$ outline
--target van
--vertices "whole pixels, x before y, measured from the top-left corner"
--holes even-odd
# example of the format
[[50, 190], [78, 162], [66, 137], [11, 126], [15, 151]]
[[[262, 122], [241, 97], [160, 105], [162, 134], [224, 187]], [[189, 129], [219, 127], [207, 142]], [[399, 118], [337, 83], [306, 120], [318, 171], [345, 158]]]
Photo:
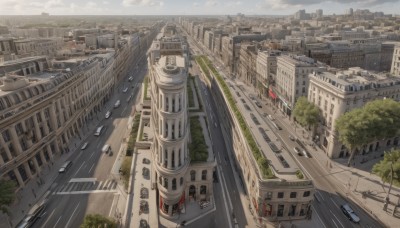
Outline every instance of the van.
[[103, 128], [104, 130], [104, 125], [103, 125], [101, 126], [100, 126], [97, 128], [95, 134], [94, 132], [94, 136], [100, 136], [102, 132]]
[[111, 146], [109, 144], [105, 144], [102, 149], [102, 153], [103, 152], [107, 154], [109, 152], [111, 152]]
[[72, 161], [66, 161], [60, 168], [58, 172], [61, 173], [63, 173], [67, 171], [72, 165]]
[[118, 108], [120, 105], [120, 100], [117, 100], [115, 104], [114, 103], [114, 108]]

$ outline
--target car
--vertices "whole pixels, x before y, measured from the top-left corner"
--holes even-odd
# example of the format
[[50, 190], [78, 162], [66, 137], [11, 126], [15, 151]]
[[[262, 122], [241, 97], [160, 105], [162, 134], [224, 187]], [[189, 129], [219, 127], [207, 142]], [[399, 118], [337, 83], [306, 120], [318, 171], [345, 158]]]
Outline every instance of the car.
[[256, 106], [260, 108], [262, 108], [261, 104], [257, 101], [255, 101]]
[[302, 152], [305, 157], [310, 158], [311, 158], [311, 155], [307, 150], [303, 149]]
[[112, 112], [111, 111], [107, 111], [105, 115], [106, 120], [107, 119], [111, 116]]
[[272, 122], [274, 119], [275, 118], [271, 115], [266, 116], [268, 117], [268, 120], [269, 118]]
[[289, 139], [293, 141], [295, 141], [295, 137], [293, 135], [289, 135]]
[[87, 148], [88, 144], [88, 142], [86, 142], [82, 145], [81, 150], [85, 150]]
[[218, 124], [215, 122], [214, 121], [214, 126], [217, 127], [218, 127]]
[[340, 206], [340, 207], [342, 211], [348, 219], [355, 223], [359, 223], [360, 222], [360, 218], [359, 218], [348, 204], [344, 204]]
[[302, 156], [302, 154], [299, 148], [298, 147], [294, 147], [294, 152], [298, 154], [296, 155]]
[[131, 100], [132, 96], [131, 94], [127, 99], [126, 101], [129, 102]]
[[25, 228], [33, 226], [34, 223], [42, 216], [45, 209], [46, 203], [46, 201], [43, 201], [42, 203], [35, 205], [32, 208], [28, 213], [24, 219], [15, 227], [19, 228]]
[[65, 173], [72, 165], [72, 161], [66, 161], [60, 168], [58, 172], [61, 173]]
[[132, 81], [133, 80], [133, 76], [129, 77], [128, 81]]
[[128, 91], [128, 87], [125, 87], [123, 90], [124, 94], [125, 93]]
[[114, 103], [114, 108], [118, 108], [119, 107], [121, 103], [120, 100], [117, 100], [115, 104]]

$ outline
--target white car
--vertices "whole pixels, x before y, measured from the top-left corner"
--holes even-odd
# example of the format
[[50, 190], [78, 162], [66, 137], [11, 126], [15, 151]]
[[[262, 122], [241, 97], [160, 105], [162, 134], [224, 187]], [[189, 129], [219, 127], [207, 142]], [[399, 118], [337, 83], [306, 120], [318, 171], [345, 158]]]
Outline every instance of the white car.
[[123, 91], [125, 94], [128, 90], [128, 87], [127, 87], [123, 89]]
[[85, 150], [87, 148], [88, 144], [88, 142], [86, 142], [82, 145], [81, 150]]
[[274, 120], [274, 117], [271, 115], [266, 116], [272, 121]]
[[111, 111], [107, 111], [105, 115], [105, 118], [108, 119], [111, 115]]

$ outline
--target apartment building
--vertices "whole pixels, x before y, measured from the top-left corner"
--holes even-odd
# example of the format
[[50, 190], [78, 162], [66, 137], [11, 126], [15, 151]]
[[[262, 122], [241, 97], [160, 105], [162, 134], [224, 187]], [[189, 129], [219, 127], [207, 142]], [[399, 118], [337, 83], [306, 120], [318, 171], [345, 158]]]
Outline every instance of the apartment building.
[[277, 56], [280, 56], [281, 52], [279, 51], [269, 50], [271, 51], [262, 51], [258, 52], [257, 58], [256, 61], [256, 67], [257, 79], [258, 89], [259, 95], [266, 97], [268, 97], [269, 86], [273, 84], [276, 77], [277, 67]]
[[[63, 153], [67, 152], [70, 140], [81, 135], [81, 129], [89, 119], [95, 115], [103, 104], [111, 95], [115, 83], [114, 74], [114, 52], [106, 54], [90, 57], [71, 70], [57, 71], [50, 71], [46, 69], [41, 69], [26, 76], [22, 76], [15, 74], [8, 74], [2, 78], [2, 84], [0, 88], [0, 168], [1, 178], [14, 180], [19, 188], [23, 187], [33, 176], [38, 174], [44, 165], [55, 160]], [[25, 62], [19, 62], [23, 71], [27, 71], [22, 66]]]
[[398, 76], [400, 76], [400, 43], [397, 43], [394, 49], [392, 62], [391, 69], [391, 74]]
[[237, 70], [238, 74], [237, 75], [239, 79], [243, 81], [247, 84], [251, 85], [256, 88], [257, 86], [256, 72], [256, 68], [257, 52], [258, 52], [256, 44], [250, 44], [246, 43], [248, 44], [241, 44], [240, 48], [238, 65]]
[[60, 51], [63, 45], [63, 41], [62, 38], [52, 38], [50, 39], [30, 39], [14, 40], [15, 47], [17, 55], [20, 57], [27, 57], [32, 56], [45, 55], [50, 57], [54, 57], [59, 49]]
[[309, 80], [308, 75], [314, 71], [318, 71], [319, 67], [314, 60], [305, 56], [289, 55], [282, 55], [277, 57], [277, 71], [275, 80], [275, 84], [271, 88], [270, 94], [272, 95], [271, 98], [274, 99], [280, 109], [290, 116], [295, 104], [297, 100], [300, 96], [307, 96], [308, 90]]
[[[309, 75], [310, 81], [308, 93], [308, 100], [318, 106], [322, 112], [322, 121], [317, 130], [315, 139], [318, 145], [320, 145], [329, 157], [333, 158], [348, 157], [350, 152], [343, 144], [339, 142], [337, 133], [335, 130], [335, 121], [343, 114], [355, 108], [359, 108], [363, 106], [368, 102], [372, 100], [390, 98], [400, 102], [400, 78], [396, 77], [389, 77], [385, 74], [375, 74], [357, 67], [335, 73], [327, 72], [314, 72]], [[362, 154], [385, 150], [398, 145], [399, 137], [369, 143], [368, 145], [364, 145], [362, 150], [357, 152]]]
[[153, 159], [153, 168], [155, 171], [152, 180], [153, 185], [157, 187], [159, 195], [159, 209], [162, 216], [169, 218], [176, 216], [184, 210], [186, 201], [196, 201], [205, 200], [209, 201], [213, 193], [213, 179], [212, 175], [214, 170], [215, 164], [214, 158], [203, 162], [192, 162], [189, 151], [188, 146], [190, 139], [190, 123], [188, 119], [187, 85], [188, 75], [187, 45], [183, 41], [182, 37], [172, 36], [160, 36], [160, 38], [154, 41], [150, 50], [148, 59], [150, 68], [149, 81], [151, 92], [151, 126], [153, 126], [155, 136], [151, 147]]

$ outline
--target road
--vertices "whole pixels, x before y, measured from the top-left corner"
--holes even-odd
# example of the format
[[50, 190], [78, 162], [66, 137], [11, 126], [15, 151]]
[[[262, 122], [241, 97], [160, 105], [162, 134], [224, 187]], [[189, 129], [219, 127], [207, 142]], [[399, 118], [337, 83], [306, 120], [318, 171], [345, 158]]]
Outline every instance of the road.
[[[300, 166], [311, 178], [314, 182], [316, 189], [316, 199], [313, 203], [313, 208], [314, 216], [317, 216], [325, 228], [336, 227], [336, 228], [359, 227], [385, 227], [382, 223], [376, 220], [367, 212], [350, 199], [347, 195], [349, 190], [330, 175], [326, 167], [322, 167], [315, 159], [305, 157], [292, 154], [295, 159]], [[191, 36], [186, 33], [190, 44], [195, 47], [193, 49], [194, 54], [202, 54], [206, 53], [214, 63], [221, 74], [229, 84], [231, 84], [235, 91], [240, 91], [241, 95], [246, 98], [246, 103], [251, 105], [252, 110], [257, 110], [259, 117], [264, 120], [269, 129], [275, 131], [270, 120], [263, 115], [265, 113], [273, 115], [278, 123], [282, 128], [277, 134], [284, 146], [288, 151], [292, 151], [295, 146], [300, 147], [297, 143], [289, 139], [289, 134], [293, 133], [293, 127], [284, 123], [281, 119], [284, 118], [280, 113], [276, 114], [272, 109], [273, 105], [268, 105], [263, 101], [257, 99], [260, 103], [264, 103], [261, 108], [257, 107], [252, 99], [248, 96], [254, 92], [254, 88], [249, 87], [240, 82], [241, 86], [237, 86], [235, 81], [226, 76], [228, 73], [223, 71], [223, 68], [219, 59], [214, 58], [214, 55], [201, 44], [193, 40]], [[341, 212], [340, 205], [348, 203], [360, 218], [360, 224], [354, 224]], [[214, 105], [213, 101], [213, 110], [217, 110]], [[257, 95], [253, 94], [254, 98]]]
[[[116, 198], [118, 198], [118, 191], [123, 191], [122, 185], [118, 185], [119, 176], [118, 171], [120, 163], [117, 159], [122, 140], [130, 134], [127, 130], [128, 119], [140, 90], [141, 83], [146, 73], [146, 64], [140, 64], [140, 68], [135, 67], [133, 63], [128, 74], [135, 74], [132, 82], [128, 82], [128, 75], [118, 84], [113, 95], [105, 105], [102, 110], [95, 118], [99, 120], [98, 126], [104, 125], [106, 128], [100, 136], [89, 135], [82, 143], [89, 142], [88, 146], [85, 150], [81, 150], [79, 145], [75, 151], [71, 151], [73, 164], [66, 173], [59, 174], [52, 185], [50, 189], [51, 194], [43, 216], [35, 223], [33, 227], [79, 227], [83, 220], [85, 215], [89, 213], [95, 213], [113, 217], [111, 208]], [[109, 143], [113, 151], [113, 157], [101, 152], [102, 146]], [[113, 111], [110, 119], [105, 119], [104, 115], [109, 110]], [[122, 105], [114, 110], [114, 104], [116, 100], [120, 100]], [[126, 93], [122, 92], [123, 88], [129, 88]], [[127, 99], [133, 93], [133, 97], [128, 102]], [[95, 129], [84, 129], [94, 133]], [[133, 88], [132, 89], [132, 85], [137, 85]]]

